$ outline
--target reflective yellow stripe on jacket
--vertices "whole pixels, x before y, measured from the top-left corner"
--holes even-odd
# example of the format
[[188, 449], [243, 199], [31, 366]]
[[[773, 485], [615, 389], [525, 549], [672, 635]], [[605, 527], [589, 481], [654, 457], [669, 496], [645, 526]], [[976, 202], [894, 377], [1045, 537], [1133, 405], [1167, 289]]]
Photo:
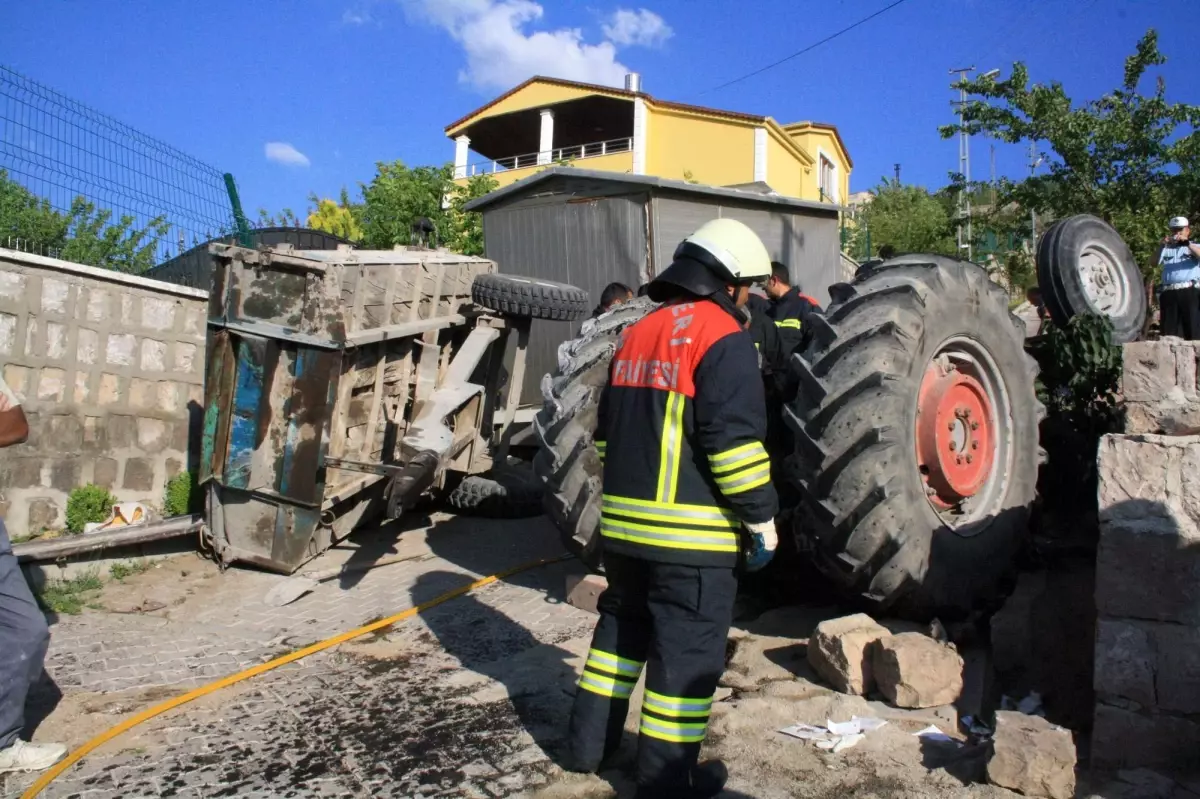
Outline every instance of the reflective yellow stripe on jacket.
[[697, 743], [703, 741], [712, 706], [712, 698], [670, 697], [646, 689], [644, 696], [641, 717], [640, 732], [645, 735], [674, 743]]
[[629, 699], [637, 682], [644, 663], [621, 657], [616, 654], [593, 648], [589, 650], [582, 675], [578, 684], [581, 688], [611, 699]]
[[603, 494], [601, 510], [601, 536], [649, 546], [719, 552], [738, 552], [740, 523], [732, 511], [716, 506], [695, 505], [630, 498]]
[[769, 457], [761, 443], [755, 441], [709, 456], [710, 468], [718, 488], [727, 496], [744, 492], [765, 484], [770, 481], [770, 466]]

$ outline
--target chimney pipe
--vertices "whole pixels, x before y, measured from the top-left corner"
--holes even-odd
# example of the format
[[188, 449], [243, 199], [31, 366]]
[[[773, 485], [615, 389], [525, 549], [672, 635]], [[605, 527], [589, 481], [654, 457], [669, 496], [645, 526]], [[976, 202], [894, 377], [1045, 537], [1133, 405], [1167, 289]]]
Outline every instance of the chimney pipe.
[[641, 74], [634, 72], [626, 73], [624, 81], [625, 90], [637, 93], [642, 92], [642, 83]]

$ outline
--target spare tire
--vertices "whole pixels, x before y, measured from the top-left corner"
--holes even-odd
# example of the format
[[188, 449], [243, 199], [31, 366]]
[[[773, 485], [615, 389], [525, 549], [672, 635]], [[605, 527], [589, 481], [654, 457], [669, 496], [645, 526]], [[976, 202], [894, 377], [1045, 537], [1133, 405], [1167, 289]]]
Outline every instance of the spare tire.
[[477, 305], [507, 315], [561, 321], [574, 321], [585, 317], [589, 310], [589, 300], [586, 292], [572, 285], [527, 277], [496, 274], [483, 274], [475, 277], [472, 286], [472, 299]]
[[1024, 352], [1024, 325], [1008, 311], [1008, 294], [978, 266], [934, 255], [910, 255], [888, 261], [855, 283], [841, 286], [825, 317], [815, 319], [815, 339], [803, 356], [792, 356], [800, 383], [797, 396], [784, 412], [797, 440], [791, 473], [798, 484], [802, 504], [790, 519], [799, 546], [811, 552], [818, 567], [851, 593], [880, 609], [911, 617], [962, 617], [978, 604], [986, 605], [1022, 543], [1036, 484], [1038, 464], [1038, 424], [1043, 410], [1035, 395], [1036, 362]]
[[608, 379], [609, 368], [620, 332], [652, 311], [658, 305], [645, 298], [637, 298], [583, 324], [580, 337], [559, 346], [558, 369], [553, 375], [545, 375], [542, 384], [544, 406], [535, 419], [534, 425], [540, 446], [534, 461], [535, 474], [545, 483], [544, 510], [560, 531], [565, 548], [578, 557], [591, 569], [599, 569], [601, 560], [599, 529], [602, 467], [593, 439], [600, 394]]
[[1130, 250], [1115, 229], [1099, 218], [1091, 215], [1077, 215], [1056, 222], [1047, 229], [1039, 241], [1037, 255], [1037, 275], [1045, 304], [1056, 326], [1065, 327], [1073, 316], [1086, 313], [1108, 316], [1114, 327], [1113, 339], [1117, 343], [1129, 343], [1141, 335], [1147, 312], [1147, 301], [1144, 283], [1140, 270]]

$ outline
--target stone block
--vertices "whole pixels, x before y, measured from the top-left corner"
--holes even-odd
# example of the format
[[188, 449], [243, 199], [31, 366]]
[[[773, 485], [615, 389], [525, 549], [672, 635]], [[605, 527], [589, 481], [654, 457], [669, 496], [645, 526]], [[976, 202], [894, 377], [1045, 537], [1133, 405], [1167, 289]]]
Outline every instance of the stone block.
[[921, 708], [950, 704], [959, 698], [963, 687], [963, 660], [952, 646], [940, 642], [921, 633], [909, 632], [879, 639], [872, 647], [872, 662], [874, 677], [880, 691], [887, 700], [900, 707]]
[[1096, 594], [1097, 611], [1104, 616], [1164, 621], [1200, 626], [1200, 544], [1161, 528], [1156, 519], [1148, 519], [1143, 523], [1128, 521], [1102, 523], [1100, 540], [1097, 553]]
[[54, 322], [47, 322], [46, 327], [47, 342], [46, 357], [57, 360], [64, 358], [67, 350], [67, 341], [68, 329], [65, 325]]
[[96, 485], [110, 490], [116, 483], [119, 465], [117, 460], [110, 458], [99, 458], [95, 462], [92, 482]]
[[[1200, 628], [1169, 624], [1154, 624], [1155, 649], [1157, 653], [1156, 668], [1157, 706], [1160, 711], [1200, 715]], [[1196, 762], [1200, 766], [1200, 752]]]
[[104, 406], [117, 404], [121, 402], [122, 396], [120, 389], [121, 378], [117, 375], [107, 373], [101, 374], [97, 397], [97, 402]]
[[1197, 754], [1200, 750], [1200, 722], [1170, 715], [1145, 715], [1101, 703], [1097, 703], [1092, 734], [1090, 764], [1092, 768], [1153, 767], [1176, 767], [1193, 770], [1197, 764]]
[[185, 318], [184, 327], [184, 331], [189, 334], [196, 335], [203, 335], [205, 331], [207, 316], [207, 309], [205, 306], [188, 308]]
[[29, 380], [30, 368], [11, 364], [6, 364], [3, 369], [3, 376], [4, 380], [11, 390], [18, 398], [23, 400], [27, 398], [30, 385]]
[[196, 365], [197, 346], [184, 342], [176, 342], [174, 345], [174, 370], [183, 373], [191, 373]]
[[130, 380], [129, 387], [129, 404], [136, 409], [149, 409], [155, 406], [155, 382], [135, 377]]
[[66, 376], [63, 369], [48, 367], [40, 369], [36, 394], [37, 399], [60, 403], [64, 401], [66, 393]]
[[83, 423], [81, 419], [71, 414], [57, 414], [49, 417], [42, 427], [42, 437], [37, 443], [41, 449], [68, 454], [77, 454], [82, 446]]
[[1071, 732], [1051, 724], [1042, 718], [1009, 711], [997, 711], [992, 753], [987, 766], [988, 781], [993, 784], [1019, 792], [1028, 796], [1056, 799], [1072, 799], [1075, 794], [1075, 776], [1076, 752]]
[[85, 446], [90, 445], [96, 447], [103, 448], [107, 442], [105, 427], [101, 418], [93, 416], [88, 416], [84, 418], [83, 439]]
[[163, 420], [139, 417], [136, 419], [137, 439], [137, 444], [143, 451], [154, 452], [161, 450], [167, 444], [167, 425]]
[[99, 348], [99, 334], [95, 330], [80, 328], [77, 332], [76, 361], [81, 364], [96, 364]]
[[175, 411], [180, 409], [181, 399], [180, 395], [179, 384], [172, 381], [159, 381], [156, 387], [156, 407], [161, 410], [171, 412]]
[[147, 328], [158, 331], [168, 331], [174, 326], [176, 303], [171, 300], [145, 296], [141, 298], [142, 308], [142, 325]]
[[14, 352], [16, 341], [16, 330], [18, 318], [16, 315], [7, 313], [0, 313], [0, 354], [8, 354]]
[[146, 458], [133, 457], [126, 460], [122, 487], [127, 490], [149, 491], [153, 489], [154, 473], [152, 461]]
[[103, 321], [109, 318], [108, 305], [109, 293], [105, 290], [96, 288], [92, 288], [88, 290], [86, 310], [86, 321], [97, 322]]
[[76, 457], [56, 461], [52, 464], [50, 482], [52, 488], [67, 493], [82, 485], [82, 460]]
[[74, 378], [74, 382], [73, 401], [77, 404], [82, 404], [87, 403], [90, 397], [89, 373], [85, 372], [76, 372]]
[[1124, 345], [1122, 390], [1126, 401], [1159, 403], [1176, 384], [1177, 373], [1174, 349], [1168, 340], [1136, 342]]
[[1113, 519], [1133, 519], [1141, 521], [1147, 518], [1174, 520], [1169, 503], [1172, 487], [1178, 490], [1180, 476], [1176, 463], [1182, 455], [1185, 448], [1159, 436], [1105, 435], [1098, 445], [1097, 461], [1099, 476], [1099, 508], [1101, 521]]
[[1197, 348], [1193, 342], [1185, 342], [1185, 343], [1173, 345], [1176, 365], [1176, 386], [1181, 389], [1186, 399], [1194, 401], [1197, 397]]
[[144, 339], [141, 344], [140, 368], [144, 371], [161, 372], [166, 370], [166, 354], [167, 346], [165, 342], [152, 339]]
[[3, 487], [16, 489], [41, 487], [42, 483], [41, 477], [43, 460], [39, 457], [13, 457], [6, 459], [3, 472]]
[[873, 668], [869, 648], [874, 643], [891, 632], [863, 613], [849, 616], [823, 621], [816, 628], [809, 640], [807, 651], [808, 662], [818, 675], [840, 692], [860, 695], [868, 693], [874, 686]]
[[27, 532], [36, 533], [47, 529], [56, 528], [59, 524], [59, 509], [57, 504], [54, 500], [46, 498], [37, 498], [29, 501], [27, 508]]
[[43, 313], [66, 314], [71, 287], [67, 282], [43, 276], [42, 280], [41, 309]]
[[26, 283], [26, 278], [23, 274], [12, 271], [0, 271], [0, 299], [3, 299], [19, 303], [24, 301], [25, 297]]
[[1105, 697], [1117, 697], [1137, 703], [1145, 707], [1152, 707], [1156, 704], [1155, 689], [1155, 655], [1153, 639], [1148, 631], [1136, 623], [1120, 620], [1100, 619], [1098, 623], [1095, 656], [1094, 686], [1098, 695]]
[[[600, 596], [607, 587], [607, 581], [603, 576], [594, 574], [567, 574], [566, 579], [566, 602], [575, 607], [591, 613], [598, 613], [597, 604]], [[168, 464], [168, 471], [170, 474], [170, 468]]]
[[137, 305], [134, 297], [128, 294], [124, 294], [120, 296], [121, 321], [124, 326], [128, 328], [138, 325], [135, 316]]
[[109, 334], [106, 347], [106, 363], [121, 366], [131, 366], [134, 362], [137, 345], [137, 340], [135, 336], [130, 334]]
[[113, 415], [108, 418], [106, 430], [110, 447], [117, 449], [134, 447], [137, 443], [137, 421], [136, 417], [125, 415]]
[[189, 440], [190, 436], [189, 423], [186, 421], [176, 421], [171, 425], [170, 442], [170, 448], [178, 452], [187, 452], [189, 449]]
[[190, 384], [188, 387], [188, 403], [202, 407], [204, 402], [204, 393], [202, 385], [194, 384]]
[[[171, 479], [185, 470], [184, 463], [178, 459], [174, 458], [167, 458], [165, 462], [166, 475], [167, 479]], [[568, 576], [568, 603], [570, 603], [570, 579]]]

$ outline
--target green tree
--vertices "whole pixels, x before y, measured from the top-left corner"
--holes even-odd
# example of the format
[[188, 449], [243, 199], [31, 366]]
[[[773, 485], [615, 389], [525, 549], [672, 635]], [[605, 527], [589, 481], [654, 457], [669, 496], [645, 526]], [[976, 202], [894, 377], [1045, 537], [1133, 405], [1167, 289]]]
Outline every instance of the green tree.
[[1146, 272], [1151, 273], [1167, 217], [1196, 210], [1200, 195], [1200, 106], [1168, 102], [1164, 80], [1158, 75], [1153, 94], [1142, 94], [1140, 88], [1151, 69], [1167, 62], [1158, 49], [1157, 34], [1151, 29], [1138, 43], [1135, 53], [1125, 60], [1122, 85], [1097, 99], [1077, 104], [1068, 97], [1060, 83], [1031, 84], [1025, 63], [1016, 62], [1006, 81], [984, 76], [963, 83], [969, 98], [963, 110], [964, 124], [941, 127], [941, 135], [947, 139], [964, 129], [971, 134], [985, 134], [1008, 143], [1035, 142], [1040, 151], [1045, 172], [1018, 182], [1003, 179], [997, 187], [998, 201], [1054, 219], [1080, 213], [1094, 213], [1116, 227]]
[[257, 217], [257, 223], [259, 227], [303, 227], [300, 219], [291, 208], [285, 208], [280, 211], [278, 215], [272, 215], [264, 208], [259, 207]]
[[362, 185], [363, 203], [362, 221], [363, 231], [363, 246], [370, 249], [386, 249], [410, 243], [411, 227], [414, 220], [424, 217], [434, 222], [440, 239], [444, 239], [446, 231], [444, 201], [454, 190], [452, 165], [434, 166], [408, 167], [398, 160], [391, 163], [380, 162], [376, 163], [377, 173], [370, 183]]
[[489, 193], [497, 187], [497, 181], [488, 174], [481, 174], [469, 178], [465, 186], [456, 186], [450, 194], [450, 207], [446, 214], [447, 227], [446, 244], [453, 251], [469, 255], [482, 255], [484, 251], [482, 217], [481, 213], [465, 211], [464, 207], [468, 202]]
[[[898, 253], [926, 252], [952, 255], [956, 252], [953, 224], [947, 212], [945, 203], [922, 187], [909, 185], [898, 185], [884, 179], [872, 192], [873, 198], [861, 208], [850, 238], [850, 252], [858, 256], [875, 256], [882, 245], [890, 245]], [[869, 235], [870, 253], [866, 252]]]
[[48, 200], [36, 196], [16, 181], [9, 178], [7, 171], [0, 169], [0, 246], [16, 246], [19, 239], [23, 248], [38, 252], [61, 248], [69, 230], [69, 220], [53, 208]]
[[321, 230], [353, 242], [361, 241], [365, 232], [360, 221], [361, 207], [351, 204], [347, 190], [343, 187], [339, 203], [329, 198], [319, 198], [314, 194], [310, 195], [309, 202], [313, 204], [307, 217], [307, 226], [312, 229]]

